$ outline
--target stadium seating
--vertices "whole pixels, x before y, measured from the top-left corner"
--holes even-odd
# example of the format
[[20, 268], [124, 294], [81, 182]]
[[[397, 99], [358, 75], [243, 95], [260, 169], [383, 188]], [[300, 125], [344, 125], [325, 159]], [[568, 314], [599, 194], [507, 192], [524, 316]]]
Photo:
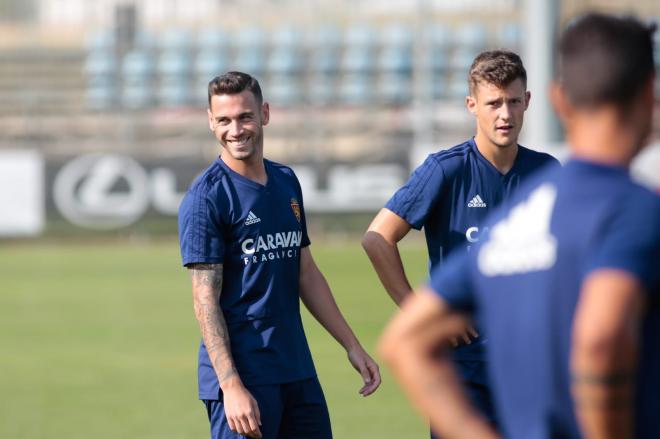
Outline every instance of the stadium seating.
[[328, 25], [304, 31], [295, 25], [285, 24], [267, 30], [251, 26], [236, 32], [211, 27], [198, 30], [170, 29], [157, 34], [143, 31], [137, 31], [133, 49], [123, 56], [120, 69], [115, 58], [115, 40], [111, 31], [100, 31], [89, 35], [86, 41], [88, 53], [84, 69], [88, 85], [88, 105], [94, 109], [109, 109], [118, 104], [130, 108], [147, 108], [154, 105], [173, 106], [197, 105], [206, 102], [208, 80], [228, 70], [247, 71], [262, 80], [274, 105], [290, 106], [306, 102], [316, 105], [405, 105], [412, 101], [412, 84], [415, 67], [415, 44], [422, 41], [425, 56], [417, 67], [430, 70], [433, 99], [462, 99], [465, 94], [465, 74], [475, 55], [486, 47], [507, 47], [518, 50], [522, 36], [522, 28], [516, 23], [501, 24], [492, 34], [480, 23], [470, 22], [452, 27], [438, 23], [425, 28], [418, 34], [406, 23], [390, 22], [377, 27], [374, 23], [354, 23], [344, 28]]

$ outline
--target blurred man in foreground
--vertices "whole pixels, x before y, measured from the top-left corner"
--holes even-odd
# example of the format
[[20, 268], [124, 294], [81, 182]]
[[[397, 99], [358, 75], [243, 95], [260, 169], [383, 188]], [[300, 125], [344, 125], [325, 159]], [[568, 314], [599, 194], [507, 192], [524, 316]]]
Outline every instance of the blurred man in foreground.
[[463, 330], [465, 315], [478, 314], [489, 337], [488, 362], [502, 434], [508, 438], [655, 438], [660, 437], [660, 197], [632, 182], [627, 171], [631, 161], [646, 143], [652, 121], [654, 73], [652, 31], [634, 19], [592, 14], [581, 17], [565, 30], [559, 44], [558, 74], [550, 96], [565, 128], [572, 156], [564, 168], [547, 170], [536, 176], [513, 197], [512, 207], [500, 209], [488, 222], [490, 234], [469, 253], [452, 258], [443, 269], [433, 273], [429, 285], [407, 301], [385, 331], [379, 348], [416, 406], [431, 419], [432, 426], [446, 438], [499, 436], [470, 404], [445, 353], [455, 332]]
[[[374, 219], [363, 239], [362, 243], [383, 285], [397, 305], [412, 293], [396, 244], [412, 229], [424, 228], [431, 270], [442, 265], [443, 260], [456, 251], [464, 251], [478, 241], [483, 229], [482, 224], [488, 213], [511, 197], [522, 181], [548, 164], [559, 164], [550, 155], [525, 148], [517, 143], [530, 100], [525, 69], [519, 56], [512, 52], [497, 50], [480, 53], [475, 59], [468, 74], [470, 95], [465, 99], [467, 108], [476, 118], [476, 136], [461, 144], [430, 155], [414, 172], [406, 184], [398, 190]], [[470, 326], [456, 339], [453, 355], [472, 402], [492, 423], [496, 423], [486, 371], [484, 347], [487, 338]]]
[[264, 159], [263, 152], [264, 126], [269, 122], [269, 104], [263, 101], [260, 85], [252, 76], [239, 72], [229, 72], [209, 82], [208, 124], [221, 146], [220, 156], [191, 186], [179, 209], [179, 230], [182, 258], [191, 275], [194, 308], [203, 338], [199, 352], [199, 396], [205, 403], [211, 425], [211, 439], [246, 437], [273, 439], [315, 438], [327, 439], [332, 437], [328, 410], [315, 370], [303, 328], [299, 307], [301, 299], [309, 311], [346, 350], [350, 362], [361, 375], [364, 383], [359, 393], [367, 397], [381, 384], [378, 367], [364, 350], [339, 311], [326, 280], [314, 262], [309, 246], [301, 189], [296, 176], [289, 167]]

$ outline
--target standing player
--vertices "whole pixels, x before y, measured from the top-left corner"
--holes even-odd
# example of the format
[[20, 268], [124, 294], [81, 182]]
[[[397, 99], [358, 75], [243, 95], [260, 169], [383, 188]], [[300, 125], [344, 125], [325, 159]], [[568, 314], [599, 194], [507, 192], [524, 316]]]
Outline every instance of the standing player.
[[[448, 254], [476, 243], [483, 232], [482, 223], [488, 212], [507, 199], [528, 176], [548, 164], [559, 164], [550, 155], [525, 148], [517, 143], [525, 112], [529, 105], [530, 93], [526, 88], [526, 71], [519, 56], [511, 52], [499, 50], [484, 52], [477, 56], [469, 71], [469, 95], [466, 99], [467, 109], [476, 117], [476, 136], [459, 145], [430, 155], [422, 165], [416, 169], [408, 181], [388, 202], [371, 223], [362, 243], [383, 285], [394, 301], [399, 305], [412, 291], [404, 271], [397, 244], [410, 230], [424, 228], [431, 269], [440, 266]], [[473, 401], [491, 421], [495, 422], [484, 364], [483, 335], [473, 341], [477, 334], [473, 327], [468, 327], [455, 342], [462, 339], [462, 344], [455, 349], [454, 355]]]
[[346, 350], [351, 363], [361, 374], [365, 384], [359, 392], [365, 396], [374, 392], [381, 382], [378, 367], [363, 349], [339, 311], [326, 281], [314, 262], [309, 247], [301, 188], [291, 168], [263, 159], [263, 126], [269, 122], [269, 105], [263, 101], [259, 83], [246, 73], [230, 72], [212, 80], [209, 85], [208, 125], [222, 146], [220, 157], [194, 182], [184, 198], [179, 211], [179, 230], [182, 258], [191, 275], [194, 307], [203, 338], [199, 353], [199, 396], [206, 404], [213, 439], [245, 437], [268, 438], [331, 438], [331, 429], [327, 408], [304, 333], [299, 308], [300, 298], [311, 313]]
[[405, 304], [399, 315], [389, 325], [381, 341], [381, 351], [416, 405], [431, 418], [432, 425], [446, 437], [490, 437], [496, 435], [468, 403], [448, 359], [438, 359], [454, 331], [462, 326], [463, 313], [479, 314], [490, 339], [488, 346], [489, 371], [503, 434], [509, 438], [660, 438], [660, 204], [660, 197], [630, 181], [627, 167], [646, 142], [652, 122], [654, 73], [652, 31], [633, 18], [618, 18], [590, 13], [569, 26], [560, 38], [557, 82], [553, 86], [551, 98], [565, 128], [572, 156], [564, 168], [548, 170], [535, 177], [515, 194], [510, 208], [501, 209], [487, 224], [491, 225], [488, 237], [469, 253], [453, 256], [443, 269], [432, 273], [430, 285]]

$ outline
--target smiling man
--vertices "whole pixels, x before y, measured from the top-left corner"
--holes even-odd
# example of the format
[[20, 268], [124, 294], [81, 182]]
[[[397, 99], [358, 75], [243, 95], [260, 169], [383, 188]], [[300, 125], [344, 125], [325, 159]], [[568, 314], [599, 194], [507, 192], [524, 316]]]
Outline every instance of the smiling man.
[[179, 233], [183, 263], [190, 271], [195, 314], [203, 337], [199, 352], [198, 378], [200, 399], [205, 403], [211, 427], [211, 439], [248, 437], [277, 439], [310, 438], [326, 439], [332, 437], [328, 410], [315, 370], [303, 328], [299, 306], [300, 299], [321, 324], [346, 350], [350, 362], [361, 375], [365, 385], [358, 392], [367, 397], [381, 384], [378, 366], [363, 349], [340, 312], [325, 279], [314, 262], [309, 246], [301, 189], [295, 174], [289, 167], [263, 159], [264, 126], [269, 122], [270, 106], [263, 100], [259, 82], [245, 73], [229, 72], [212, 80], [209, 85], [209, 127], [221, 145], [221, 155], [191, 186], [179, 209]]
[[[525, 148], [517, 143], [531, 95], [526, 86], [526, 71], [519, 56], [511, 52], [499, 50], [483, 52], [476, 57], [470, 69], [468, 77], [470, 95], [466, 97], [467, 110], [476, 118], [476, 136], [461, 144], [430, 155], [421, 166], [416, 169], [406, 184], [397, 191], [372, 222], [362, 242], [383, 285], [394, 301], [399, 305], [412, 292], [396, 245], [412, 228], [419, 229], [424, 228], [431, 269], [441, 266], [444, 259], [454, 251], [468, 249], [479, 240], [482, 222], [491, 210], [509, 198], [523, 180], [545, 166], [558, 163], [552, 156]], [[484, 346], [487, 338], [471, 325], [456, 334], [454, 356], [472, 401], [493, 424], [497, 423], [491, 400], [486, 372]]]

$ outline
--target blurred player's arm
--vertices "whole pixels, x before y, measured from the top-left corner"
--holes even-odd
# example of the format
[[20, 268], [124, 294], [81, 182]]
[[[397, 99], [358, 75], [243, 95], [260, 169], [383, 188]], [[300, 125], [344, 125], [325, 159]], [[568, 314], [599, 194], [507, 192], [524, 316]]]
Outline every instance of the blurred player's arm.
[[644, 297], [641, 285], [633, 276], [622, 271], [601, 269], [590, 274], [584, 281], [574, 319], [571, 352], [572, 391], [577, 418], [585, 438], [632, 438], [634, 421], [635, 372], [637, 368], [640, 330], [644, 304]]
[[[362, 240], [362, 245], [370, 259], [384, 287], [396, 304], [400, 306], [403, 301], [412, 293], [412, 289], [404, 269], [397, 244], [411, 229], [411, 225], [402, 218], [388, 209], [382, 208], [370, 225]], [[466, 322], [466, 326], [451, 339], [451, 344], [455, 347], [461, 343], [470, 344], [474, 338], [478, 338], [478, 333], [472, 325]]]
[[305, 306], [315, 318], [346, 350], [349, 360], [362, 377], [364, 385], [358, 392], [364, 396], [372, 394], [382, 382], [378, 366], [370, 356], [366, 353], [341, 313], [335, 301], [328, 284], [325, 278], [318, 268], [313, 258], [309, 247], [303, 247], [301, 251], [300, 280], [300, 296]]
[[447, 303], [431, 291], [423, 289], [406, 300], [397, 314], [387, 326], [380, 340], [378, 350], [383, 359], [390, 367], [411, 401], [424, 416], [430, 418], [432, 429], [442, 437], [447, 439], [466, 438], [495, 438], [499, 437], [489, 424], [472, 406], [464, 392], [460, 381], [452, 363], [447, 354], [452, 338], [466, 326], [466, 318], [462, 315], [451, 311]]
[[188, 266], [192, 282], [192, 286], [194, 310], [207, 351], [222, 390], [225, 407], [225, 412], [229, 426], [235, 432], [253, 437], [260, 438], [260, 414], [257, 402], [243, 384], [236, 370], [231, 352], [230, 342], [226, 322], [219, 304], [222, 287], [223, 275], [223, 264], [192, 264]]
[[383, 286], [394, 301], [398, 306], [411, 292], [412, 288], [405, 272], [398, 248], [398, 243], [410, 231], [411, 227], [405, 220], [390, 210], [383, 207], [374, 219], [362, 239], [362, 245], [368, 256]]

